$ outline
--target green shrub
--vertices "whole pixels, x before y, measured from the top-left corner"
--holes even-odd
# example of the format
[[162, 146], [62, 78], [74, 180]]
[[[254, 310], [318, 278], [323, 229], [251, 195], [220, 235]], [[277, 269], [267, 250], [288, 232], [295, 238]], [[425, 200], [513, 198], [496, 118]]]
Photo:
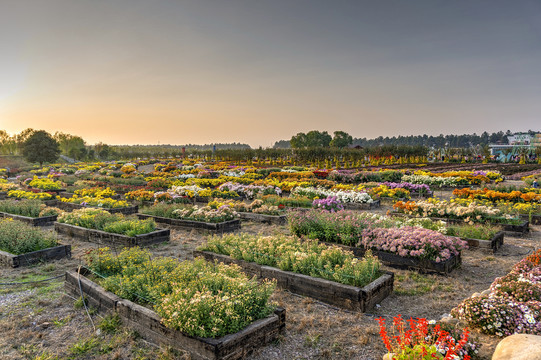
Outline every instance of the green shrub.
[[102, 209], [88, 208], [84, 208], [69, 213], [65, 213], [58, 218], [58, 222], [69, 224], [86, 228], [100, 230], [108, 232], [130, 236], [132, 237], [138, 235], [149, 233], [156, 230], [156, 223], [151, 219], [143, 220], [139, 220], [127, 217], [121, 214], [112, 214]]
[[31, 217], [38, 217], [43, 216], [58, 215], [58, 210], [53, 208], [48, 208], [38, 200], [17, 200], [10, 199], [6, 200], [0, 200], [0, 212], [3, 212], [16, 215]]
[[32, 226], [21, 222], [9, 219], [0, 220], [0, 250], [16, 255], [19, 255], [52, 247], [57, 245], [57, 239], [52, 235], [47, 234]]
[[171, 258], [152, 258], [149, 251], [136, 248], [125, 249], [117, 256], [113, 256], [108, 248], [90, 251], [85, 257], [90, 270], [102, 276], [98, 281], [105, 289], [127, 299], [144, 304], [152, 304], [166, 326], [183, 332], [191, 336], [217, 337], [240, 331], [253, 322], [269, 315], [274, 310], [268, 301], [275, 287], [275, 283], [268, 281], [259, 284], [256, 278], [249, 279], [238, 266], [207, 262], [203, 259], [180, 262]]

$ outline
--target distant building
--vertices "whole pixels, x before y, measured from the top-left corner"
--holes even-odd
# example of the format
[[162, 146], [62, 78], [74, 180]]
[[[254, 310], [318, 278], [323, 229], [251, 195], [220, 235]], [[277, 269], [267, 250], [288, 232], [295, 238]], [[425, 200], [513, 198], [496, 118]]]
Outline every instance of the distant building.
[[[515, 134], [507, 136], [508, 144], [489, 144], [491, 155], [500, 156], [503, 152], [503, 154], [508, 155], [515, 155], [519, 153], [522, 149], [526, 148], [531, 153], [535, 152], [536, 147], [541, 146], [541, 133], [529, 134], [531, 133], [515, 133]], [[505, 154], [506, 152], [509, 154]]]

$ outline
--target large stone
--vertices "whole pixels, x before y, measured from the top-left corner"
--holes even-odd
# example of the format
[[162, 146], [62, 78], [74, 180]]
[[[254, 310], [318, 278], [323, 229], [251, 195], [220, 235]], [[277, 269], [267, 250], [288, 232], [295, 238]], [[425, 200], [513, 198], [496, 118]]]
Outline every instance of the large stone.
[[498, 344], [492, 357], [492, 360], [541, 360], [541, 336], [522, 334], [515, 334], [505, 338]]

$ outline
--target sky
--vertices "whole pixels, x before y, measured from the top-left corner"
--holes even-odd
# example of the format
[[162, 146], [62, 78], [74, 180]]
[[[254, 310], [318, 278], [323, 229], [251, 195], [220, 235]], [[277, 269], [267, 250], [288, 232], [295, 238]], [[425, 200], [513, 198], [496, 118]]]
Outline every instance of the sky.
[[343, 130], [355, 137], [456, 134], [502, 131], [541, 130], [541, 1], [363, 0], [170, 0], [0, 0], [0, 127], [12, 135], [28, 128], [65, 132], [83, 137], [88, 143], [129, 144], [201, 144], [219, 142], [237, 142], [266, 147], [300, 132]]

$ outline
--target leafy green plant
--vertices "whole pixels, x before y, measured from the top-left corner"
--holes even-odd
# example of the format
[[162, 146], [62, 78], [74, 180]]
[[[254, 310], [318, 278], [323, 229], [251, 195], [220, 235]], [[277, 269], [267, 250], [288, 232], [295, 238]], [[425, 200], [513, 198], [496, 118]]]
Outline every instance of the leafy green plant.
[[0, 220], [0, 250], [16, 255], [24, 254], [30, 252], [49, 248], [57, 245], [57, 241], [55, 236], [51, 234], [47, 234], [34, 227], [21, 222], [9, 219]]

